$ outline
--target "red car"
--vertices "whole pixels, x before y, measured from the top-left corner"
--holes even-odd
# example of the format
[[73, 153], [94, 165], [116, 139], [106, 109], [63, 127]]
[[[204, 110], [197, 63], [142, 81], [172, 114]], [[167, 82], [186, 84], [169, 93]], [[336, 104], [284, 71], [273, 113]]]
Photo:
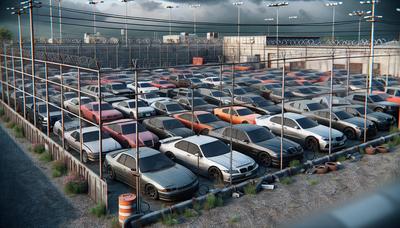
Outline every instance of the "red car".
[[[130, 119], [122, 119], [108, 123], [103, 126], [103, 129], [110, 134], [112, 138], [119, 142], [123, 147], [132, 147], [132, 148], [136, 147], [136, 126], [137, 122]], [[159, 147], [159, 138], [153, 133], [147, 130], [144, 126], [139, 123], [138, 125], [139, 139], [139, 146], [142, 147], [144, 146], [149, 147]]]
[[[100, 109], [99, 102], [92, 102], [81, 106], [81, 109], [83, 117], [94, 122], [95, 123], [99, 123], [100, 118], [100, 114], [99, 107]], [[101, 111], [102, 113], [101, 120], [105, 122], [117, 120], [123, 118], [123, 114], [116, 110], [109, 104], [105, 102], [101, 102]]]
[[176, 88], [177, 87], [173, 84], [165, 80], [155, 79], [157, 80], [154, 80], [150, 83], [151, 85], [160, 89]]

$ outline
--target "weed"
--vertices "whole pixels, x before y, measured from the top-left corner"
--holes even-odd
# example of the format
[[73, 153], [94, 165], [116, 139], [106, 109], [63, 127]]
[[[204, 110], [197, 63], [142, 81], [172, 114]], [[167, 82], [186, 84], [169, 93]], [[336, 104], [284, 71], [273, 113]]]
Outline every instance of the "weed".
[[6, 127], [12, 129], [16, 126], [14, 122], [8, 122], [6, 125]]
[[391, 126], [389, 132], [391, 134], [395, 133], [399, 131], [399, 128], [395, 126]]
[[53, 173], [52, 171], [53, 177], [59, 177], [65, 175], [67, 173], [67, 169], [66, 165], [63, 161], [59, 160], [56, 161], [55, 160], [52, 166]]
[[197, 216], [197, 212], [195, 210], [189, 209], [188, 208], [184, 210], [183, 215], [185, 218], [191, 218]]
[[45, 146], [42, 144], [37, 144], [33, 145], [33, 152], [39, 154], [41, 154], [45, 152]]
[[289, 166], [293, 168], [293, 167], [297, 167], [301, 165], [301, 164], [299, 160], [292, 160], [289, 164]]
[[252, 184], [249, 184], [245, 186], [244, 189], [244, 193], [247, 195], [255, 195], [256, 193], [256, 185]]
[[65, 179], [64, 183], [65, 181], [64, 191], [68, 194], [80, 194], [87, 193], [88, 189], [88, 185], [86, 180], [78, 175], [76, 174], [71, 174]]
[[205, 210], [209, 210], [216, 207], [221, 206], [223, 205], [223, 201], [221, 197], [216, 197], [215, 195], [211, 194], [207, 196], [206, 201], [204, 204], [204, 208]]
[[309, 185], [313, 186], [318, 184], [318, 180], [314, 179], [309, 179], [308, 181]]
[[166, 214], [168, 215], [163, 215], [162, 222], [161, 220], [162, 224], [163, 224], [167, 226], [171, 226], [179, 224], [177, 217], [177, 215], [175, 214]]
[[396, 146], [400, 144], [400, 136], [394, 136], [391, 141], [394, 146]]
[[5, 114], [5, 112], [3, 108], [0, 108], [0, 117], [4, 116]]
[[121, 226], [119, 223], [119, 222], [118, 218], [114, 217], [113, 217], [111, 221], [111, 228], [120, 228]]
[[196, 212], [200, 212], [202, 208], [200, 204], [196, 202], [193, 203], [193, 208]]
[[237, 216], [234, 216], [230, 218], [229, 217], [228, 223], [230, 224], [234, 224], [240, 221], [240, 217], [236, 215]]
[[285, 185], [288, 185], [294, 182], [292, 178], [288, 176], [283, 178], [280, 180], [280, 184], [281, 183]]
[[51, 154], [47, 152], [46, 152], [42, 154], [41, 154], [39, 158], [39, 160], [47, 163], [51, 161], [52, 159]]
[[93, 215], [94, 215], [99, 218], [106, 215], [106, 207], [104, 203], [98, 203], [96, 206], [90, 209], [90, 213]]
[[363, 154], [367, 153], [365, 152], [365, 148], [359, 148], [359, 152], [362, 154]]
[[345, 156], [341, 156], [337, 158], [337, 162], [342, 162], [346, 161], [346, 157]]
[[18, 138], [23, 138], [25, 136], [24, 131], [24, 129], [20, 126], [16, 125], [15, 127], [14, 125], [14, 129], [15, 137]]
[[3, 118], [3, 121], [6, 123], [10, 122], [10, 118], [6, 116], [6, 117]]

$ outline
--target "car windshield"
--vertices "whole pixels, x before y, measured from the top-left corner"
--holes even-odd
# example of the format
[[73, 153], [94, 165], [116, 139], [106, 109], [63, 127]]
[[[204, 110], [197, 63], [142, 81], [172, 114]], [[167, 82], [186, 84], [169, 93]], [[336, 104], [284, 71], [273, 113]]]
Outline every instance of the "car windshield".
[[[136, 106], [136, 102], [134, 101], [132, 101], [128, 103], [129, 107], [131, 108], [135, 108]], [[138, 107], [147, 107], [146, 103], [142, 101], [138, 101]]]
[[165, 81], [159, 81], [157, 82], [156, 80], [156, 83], [161, 84], [169, 84], [169, 82]]
[[169, 120], [167, 120], [163, 121], [163, 125], [165, 129], [170, 129], [183, 128], [184, 126], [180, 121], [173, 119]]
[[213, 115], [208, 113], [206, 114], [202, 114], [197, 116], [198, 119], [200, 123], [208, 123], [218, 121], [218, 119]]
[[328, 108], [328, 106], [324, 104], [318, 103], [309, 103], [311, 104], [307, 104], [308, 109], [311, 111], [320, 110], [320, 109], [324, 109]]
[[217, 97], [224, 97], [227, 96], [223, 93], [219, 91], [213, 91], [211, 94], [212, 96]]
[[230, 151], [229, 147], [224, 143], [221, 141], [218, 140], [211, 142], [200, 146], [203, 154], [206, 157], [213, 157], [223, 155], [229, 153]]
[[166, 109], [171, 112], [180, 111], [182, 111], [183, 110], [181, 106], [177, 104], [168, 104], [167, 106], [166, 104]]
[[157, 153], [157, 154], [150, 156], [145, 157], [140, 159], [140, 171], [143, 173], [159, 171], [165, 169], [172, 167], [176, 164], [172, 161], [165, 155], [161, 153]]
[[64, 94], [64, 98], [65, 96], [64, 100], [68, 100], [73, 98], [76, 97], [76, 94], [72, 93], [70, 94]]
[[190, 81], [193, 83], [201, 83], [201, 80], [196, 78], [190, 78]]
[[301, 88], [297, 90], [300, 91], [298, 92], [309, 94], [313, 92], [313, 91], [308, 88]]
[[270, 101], [268, 101], [261, 97], [253, 97], [252, 99], [254, 103], [258, 105], [259, 106], [269, 106], [274, 104]]
[[242, 109], [237, 109], [236, 111], [240, 117], [241, 116], [249, 115], [253, 114], [251, 110], [244, 108]]
[[241, 89], [234, 89], [234, 94], [237, 95], [242, 95], [246, 94], [246, 91], [240, 88]]
[[146, 99], [158, 98], [160, 96], [158, 94], [150, 93], [146, 94], [141, 96], [144, 97]]
[[247, 132], [247, 133], [250, 139], [253, 143], [257, 143], [271, 139], [275, 137], [272, 133], [264, 128], [260, 128], [250, 131]]
[[[355, 108], [355, 109], [359, 114], [364, 115], [365, 111], [364, 107], [357, 107], [359, 108]], [[373, 111], [372, 110], [367, 108], [367, 114], [371, 114]]]
[[302, 129], [307, 129], [315, 127], [319, 126], [318, 125], [318, 123], [314, 121], [307, 118], [301, 118], [296, 120]]
[[[121, 125], [122, 134], [126, 135], [127, 134], [132, 134], [136, 133], [136, 123], [128, 123]], [[148, 131], [140, 124], [138, 124], [138, 129], [139, 133], [142, 132]]]
[[[110, 104], [106, 103], [102, 103], [101, 106], [101, 110], [104, 111], [108, 110], [112, 110], [113, 108]], [[97, 104], [93, 104], [93, 111], [99, 111], [99, 105]]]
[[[47, 112], [46, 106], [44, 103], [43, 105], [39, 105], [38, 107], [39, 113], [43, 113]], [[55, 112], [60, 110], [57, 110], [57, 108], [51, 105], [49, 105], [49, 112]]]
[[[97, 131], [93, 131], [89, 132], [83, 133], [83, 142], [90, 142], [99, 141], [99, 132]], [[103, 140], [109, 138], [110, 138], [109, 134], [103, 132], [102, 134], [102, 138]]]
[[[200, 98], [195, 99], [193, 100], [194, 106], [205, 105], [208, 103], [206, 102], [202, 99]], [[190, 98], [189, 100], [192, 105], [192, 101]]]
[[123, 84], [113, 84], [112, 87], [112, 89], [117, 90], [126, 89], [126, 86]]
[[339, 112], [334, 112], [334, 114], [340, 119], [338, 120], [343, 120], [348, 119], [353, 117], [353, 116], [344, 111], [337, 111]]
[[86, 104], [91, 102], [93, 101], [89, 98], [81, 98], [81, 102], [80, 100], [81, 104]]
[[370, 98], [373, 102], [380, 102], [385, 101], [381, 96], [377, 95], [371, 95]]
[[140, 83], [139, 86], [140, 88], [144, 88], [151, 87], [153, 86], [149, 83]]

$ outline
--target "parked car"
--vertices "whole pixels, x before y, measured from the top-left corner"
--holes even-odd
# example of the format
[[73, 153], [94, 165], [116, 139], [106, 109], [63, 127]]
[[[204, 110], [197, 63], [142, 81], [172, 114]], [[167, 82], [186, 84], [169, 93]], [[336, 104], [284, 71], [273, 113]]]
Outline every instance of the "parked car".
[[151, 82], [151, 85], [160, 89], [163, 89], [176, 88], [176, 84], [175, 86], [174, 84], [167, 81], [166, 80], [156, 79]]
[[[209, 132], [209, 135], [219, 139], [227, 143], [231, 143], [231, 135], [232, 137], [232, 145], [234, 149], [255, 158], [261, 164], [265, 166], [279, 166], [280, 162], [280, 155], [281, 139], [263, 127], [255, 125], [244, 124], [233, 125], [232, 129], [229, 127], [220, 128]], [[283, 162], [286, 167], [292, 160], [297, 160], [302, 161], [303, 157], [303, 149], [299, 144], [284, 138], [283, 149]]]
[[[344, 111], [339, 108], [335, 107], [332, 111], [332, 127], [344, 133], [348, 139], [360, 139], [364, 138], [364, 118], [356, 117]], [[308, 116], [316, 121], [321, 124], [328, 126], [330, 118], [329, 112], [330, 113], [328, 109], [324, 109], [316, 111], [313, 112], [305, 113], [306, 116]], [[367, 120], [367, 137], [369, 138], [375, 136], [377, 132], [375, 125], [371, 121]]]
[[112, 82], [105, 85], [106, 90], [111, 93], [118, 96], [133, 97], [134, 94], [133, 94], [131, 90], [127, 88], [126, 84], [121, 82]]
[[160, 97], [158, 94], [154, 93], [148, 93], [146, 94], [141, 94], [139, 95], [139, 99], [145, 102], [149, 105], [150, 105], [158, 101], [171, 101], [173, 100], [167, 97]]
[[143, 120], [143, 125], [149, 130], [155, 134], [160, 138], [162, 139], [175, 136], [186, 137], [194, 135], [194, 133], [191, 129], [187, 128], [178, 120], [174, 118], [170, 117], [155, 117]]
[[190, 97], [182, 97], [177, 100], [178, 104], [179, 102], [185, 109], [190, 110], [192, 110], [193, 108], [192, 102], [194, 104], [194, 110], [201, 110], [209, 112], [213, 112], [214, 109], [218, 106], [207, 103], [203, 98], [199, 97], [194, 97], [193, 99]]
[[224, 85], [227, 84], [223, 79], [221, 82], [220, 77], [210, 76], [212, 77], [208, 77], [200, 80], [202, 81], [202, 82], [210, 85], [214, 87], [216, 86], [220, 86], [218, 85], [222, 84]]
[[[79, 118], [72, 118], [67, 115], [65, 115], [64, 118], [64, 132], [71, 131], [77, 129], [79, 129], [80, 125], [80, 123]], [[63, 129], [62, 126], [62, 122], [63, 121], [59, 120], [55, 122], [53, 129], [53, 134], [59, 138], [61, 141], [62, 139], [62, 133]], [[86, 126], [85, 121], [82, 121], [82, 127], [84, 127]]]
[[[391, 115], [386, 113], [380, 112], [375, 112], [368, 108], [367, 109], [367, 120], [373, 122], [378, 130], [389, 130], [391, 126], [392, 126], [396, 123], [396, 119]], [[358, 117], [364, 118], [365, 109], [366, 108], [361, 105], [353, 105], [349, 106], [345, 106], [344, 105], [343, 110], [352, 115]]]
[[[77, 93], [75, 92], [64, 92], [64, 93], [51, 96], [49, 94], [49, 100], [50, 102], [55, 104], [60, 107], [62, 106], [61, 103], [63, 101], [69, 100], [77, 97]], [[63, 99], [60, 98], [62, 97]]]
[[99, 123], [100, 117], [100, 108], [101, 110], [101, 120], [105, 122], [110, 121], [117, 120], [123, 118], [123, 117], [122, 113], [116, 110], [109, 104], [105, 102], [101, 102], [101, 106], [99, 105], [100, 103], [98, 102], [91, 102], [84, 105], [81, 105], [81, 112], [83, 117], [94, 122], [95, 123]]
[[[325, 151], [329, 150], [329, 128], [323, 125], [319, 124], [315, 121], [301, 114], [287, 112], [284, 116], [284, 137], [294, 141], [302, 145], [305, 149], [317, 152], [320, 151]], [[282, 124], [282, 114], [270, 116], [262, 116], [256, 119], [256, 124], [267, 128], [277, 135], [281, 135]], [[347, 139], [345, 135], [338, 130], [332, 129], [332, 151], [340, 149], [344, 147]]]
[[[400, 105], [396, 103], [387, 101], [380, 96], [375, 94], [370, 94], [367, 101], [368, 103], [368, 107], [377, 112], [384, 112], [392, 115], [397, 117]], [[365, 94], [353, 94], [348, 97], [348, 98], [351, 103], [354, 104], [364, 105], [365, 101]]]
[[185, 111], [185, 109], [178, 103], [174, 101], [158, 101], [151, 104], [151, 106], [155, 109], [158, 114], [165, 115], [169, 115]]
[[69, 99], [64, 101], [64, 107], [66, 110], [71, 112], [77, 115], [79, 115], [79, 111], [80, 105], [82, 105], [88, 104], [89, 103], [94, 101], [91, 98], [82, 96], [80, 100], [80, 104], [79, 103], [79, 98], [77, 97]]
[[230, 97], [226, 94], [218, 90], [212, 89], [203, 88], [199, 88], [199, 92], [204, 98], [208, 103], [216, 105], [223, 105], [230, 104], [232, 99], [231, 97]]
[[[211, 180], [229, 182], [230, 180], [230, 176], [232, 176], [232, 182], [237, 182], [252, 178], [256, 175], [258, 169], [258, 165], [252, 158], [240, 153], [236, 151], [230, 151], [230, 148], [224, 142], [212, 137], [202, 135], [198, 135], [180, 139], [175, 137], [173, 138], [166, 139], [161, 143], [160, 150], [163, 153], [173, 160], [189, 168], [194, 172], [209, 177]], [[232, 169], [230, 167], [230, 158], [231, 152], [233, 158]]]
[[247, 95], [243, 96], [236, 96], [234, 100], [235, 103], [248, 108], [253, 111], [259, 114], [266, 115], [272, 115], [277, 114], [282, 112], [281, 108], [273, 103], [273, 102], [269, 101], [258, 95]]
[[[82, 133], [82, 139], [81, 138], [80, 130], [77, 129], [70, 131], [64, 133], [65, 142], [65, 146], [66, 150], [74, 150], [80, 152], [81, 139], [82, 141], [82, 159], [85, 164], [89, 161], [98, 161], [100, 154], [99, 143], [100, 145], [99, 136], [99, 128], [95, 127], [86, 127], [81, 129]], [[121, 145], [117, 141], [110, 137], [107, 133], [102, 133], [102, 156], [105, 156], [109, 152], [116, 150], [121, 149]]]
[[[129, 100], [125, 100], [120, 102], [114, 103], [112, 105], [115, 109], [121, 112], [125, 117], [129, 117], [134, 119], [138, 119], [136, 115], [136, 102], [133, 98]], [[156, 112], [154, 108], [147, 105], [144, 101], [140, 100], [138, 100], [138, 117], [141, 118], [148, 117], [156, 115]]]
[[[34, 103], [27, 105], [26, 110], [27, 117], [30, 122], [34, 123], [34, 118], [36, 115], [36, 123], [37, 127], [43, 131], [47, 130], [47, 124], [49, 120], [50, 130], [51, 130], [53, 126], [56, 121], [61, 119], [61, 113], [60, 109], [50, 104], [48, 105], [49, 109], [47, 113], [47, 106], [45, 102], [36, 102], [36, 110], [34, 110]], [[49, 111], [49, 115], [48, 117], [48, 113]], [[36, 114], [33, 113], [36, 112]]]
[[[332, 99], [332, 105], [335, 106], [344, 106], [351, 105], [350, 101], [348, 99], [341, 97], [333, 96]], [[318, 97], [311, 99], [314, 101], [318, 102], [327, 106], [328, 107], [329, 107], [330, 101], [330, 97], [328, 96], [324, 96], [322, 97]]]
[[230, 125], [229, 124], [221, 120], [214, 115], [208, 112], [204, 111], [194, 111], [192, 116], [192, 112], [181, 113], [179, 114], [175, 114], [174, 117], [175, 118], [183, 123], [186, 127], [191, 128], [192, 128], [193, 125], [193, 130], [198, 133], [204, 134], [208, 134], [209, 131], [215, 129], [223, 127]]
[[[238, 106], [232, 106], [232, 109], [231, 107], [219, 108], [214, 109], [214, 114], [221, 119], [225, 121], [229, 122], [231, 121], [231, 117], [232, 115], [232, 123], [235, 124], [246, 123], [255, 124], [255, 119], [260, 116], [259, 114], [255, 114], [249, 109], [244, 107]], [[232, 114], [233, 115], [229, 114], [231, 109]]]
[[[139, 148], [140, 175], [141, 191], [147, 196], [155, 200], [159, 199], [168, 201], [172, 200], [185, 199], [192, 197], [197, 190], [199, 185], [197, 177], [188, 169], [183, 166], [172, 161], [163, 154], [156, 150], [146, 147]], [[120, 181], [136, 189], [136, 179], [134, 176], [137, 170], [136, 163], [137, 154], [135, 149], [128, 149], [114, 152], [107, 154], [104, 165], [111, 179]]]
[[301, 114], [302, 113], [314, 111], [323, 109], [327, 109], [328, 107], [326, 104], [319, 102], [315, 100], [295, 100], [297, 101], [287, 102], [284, 105], [285, 110], [288, 112], [292, 112]]
[[[138, 93], [148, 93], [155, 92], [159, 90], [160, 89], [156, 87], [151, 84], [150, 82], [146, 81], [141, 81], [143, 82], [138, 82]], [[136, 91], [135, 88], [135, 83], [132, 83], [127, 85], [127, 88], [131, 89], [132, 91]]]
[[[282, 95], [282, 89], [280, 88], [273, 88], [269, 94], [268, 98], [275, 103], [281, 103], [283, 98]], [[302, 99], [298, 97], [297, 97], [290, 91], [285, 91], [284, 96], [285, 96], [284, 98], [286, 102], [296, 100]]]

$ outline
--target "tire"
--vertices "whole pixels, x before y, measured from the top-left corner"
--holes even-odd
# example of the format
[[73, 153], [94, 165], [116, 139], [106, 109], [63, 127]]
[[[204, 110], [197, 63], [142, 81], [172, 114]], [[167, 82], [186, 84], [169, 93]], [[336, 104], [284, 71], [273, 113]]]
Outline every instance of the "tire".
[[377, 112], [384, 112], [383, 108], [379, 107], [377, 107], [377, 109], [376, 107], [374, 111]]
[[272, 159], [270, 155], [268, 153], [264, 152], [260, 152], [257, 156], [258, 158], [258, 162], [259, 160], [260, 164], [266, 167], [268, 167], [272, 166]]
[[313, 137], [308, 137], [310, 138], [307, 138], [305, 142], [305, 146], [307, 150], [310, 150], [314, 152], [319, 152], [319, 144], [318, 140]]
[[109, 176], [109, 177], [111, 180], [115, 180], [116, 178], [115, 172], [110, 165], [107, 167], [107, 172]]
[[354, 139], [356, 138], [356, 134], [354, 129], [350, 128], [345, 128], [343, 132], [346, 136], [348, 139]]
[[223, 180], [222, 174], [220, 170], [219, 169], [215, 167], [211, 167], [210, 169], [209, 167], [208, 173], [209, 177], [214, 181], [218, 182], [222, 182]]
[[88, 155], [86, 151], [82, 151], [82, 159], [83, 163], [88, 163], [89, 159], [88, 160]]
[[248, 124], [248, 121], [243, 121], [242, 124]]
[[68, 151], [70, 151], [70, 147], [68, 143], [68, 142], [65, 141], [64, 145], [64, 149]]
[[152, 199], [157, 200], [158, 198], [158, 192], [157, 190], [153, 185], [149, 184], [147, 186], [146, 184], [145, 190], [145, 194]]
[[168, 152], [165, 153], [166, 156], [170, 159], [174, 161], [175, 161], [176, 158], [174, 154], [173, 153], [168, 151]]

